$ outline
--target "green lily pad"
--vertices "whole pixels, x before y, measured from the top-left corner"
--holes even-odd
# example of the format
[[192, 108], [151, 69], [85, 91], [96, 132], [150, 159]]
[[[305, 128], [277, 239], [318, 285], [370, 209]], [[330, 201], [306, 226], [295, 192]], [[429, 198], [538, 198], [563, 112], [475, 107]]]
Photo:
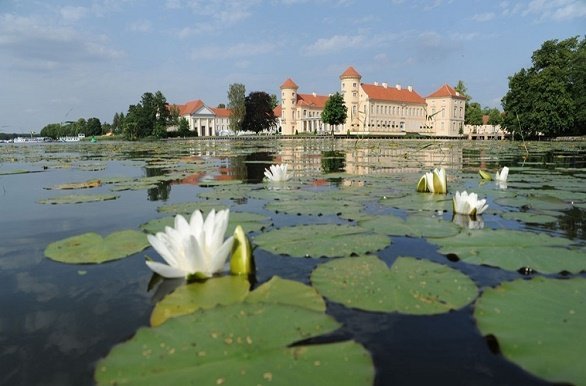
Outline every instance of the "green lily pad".
[[397, 198], [391, 197], [384, 198], [379, 201], [382, 205], [389, 206], [400, 209], [424, 211], [442, 211], [452, 209], [452, 199], [442, 194], [420, 193], [414, 193], [409, 195]]
[[547, 214], [540, 213], [526, 212], [508, 212], [501, 214], [504, 219], [522, 221], [520, 222], [535, 224], [545, 224], [554, 222], [559, 221], [557, 217]]
[[226, 276], [222, 277], [209, 279], [203, 282], [196, 282], [186, 285], [178, 287], [174, 292], [168, 295], [156, 304], [151, 314], [150, 322], [152, 326], [158, 326], [162, 324], [170, 318], [192, 313], [199, 309], [207, 309], [212, 308], [218, 305], [227, 305], [242, 302], [248, 293], [250, 284], [246, 278], [239, 276]]
[[216, 201], [211, 202], [205, 201], [198, 201], [194, 202], [187, 202], [183, 203], [171, 204], [160, 206], [157, 210], [162, 213], [180, 214], [189, 216], [196, 210], [201, 210], [205, 214], [213, 209], [220, 210], [227, 209], [228, 205], [220, 203]]
[[71, 237], [51, 243], [47, 247], [44, 252], [46, 257], [59, 262], [71, 264], [97, 264], [113, 260], [117, 260], [141, 251], [149, 246], [146, 236], [143, 232], [132, 230], [125, 230], [112, 233], [105, 237], [92, 232]]
[[38, 203], [43, 204], [49, 204], [53, 205], [62, 204], [73, 204], [95, 202], [114, 200], [118, 198], [118, 195], [110, 194], [98, 194], [94, 195], [66, 195], [53, 197], [45, 199], [39, 200]]
[[320, 312], [325, 312], [326, 308], [325, 301], [317, 292], [314, 288], [296, 281], [284, 279], [274, 275], [270, 280], [260, 286], [253, 291], [249, 293], [245, 300], [246, 302], [255, 303], [259, 302], [268, 303], [274, 303], [291, 305], [305, 308]]
[[324, 313], [287, 305], [256, 303], [243, 303], [200, 311], [170, 320], [156, 328], [141, 328], [131, 340], [117, 346], [96, 366], [95, 377], [98, 385], [131, 383], [145, 385], [178, 384], [298, 385], [327, 384], [344, 385], [371, 385], [374, 380], [374, 369], [371, 357], [361, 345], [353, 341], [334, 343], [290, 346], [293, 342], [331, 332], [340, 325], [332, 318]]
[[319, 199], [312, 199], [298, 200], [274, 201], [267, 204], [266, 209], [278, 212], [297, 214], [314, 215], [333, 215], [344, 212], [356, 212], [362, 208], [362, 204], [354, 201], [343, 200]]
[[516, 207], [521, 208], [541, 210], [562, 210], [571, 208], [570, 204], [556, 197], [546, 195], [532, 196], [519, 196], [513, 197], [498, 198], [494, 201], [499, 205]]
[[391, 243], [390, 238], [384, 235], [375, 234], [366, 229], [357, 226], [326, 224], [305, 225], [276, 229], [256, 236], [253, 240], [259, 247], [274, 253], [298, 257], [339, 257], [378, 251]]
[[203, 199], [218, 200], [235, 200], [247, 198], [248, 194], [251, 190], [250, 185], [246, 184], [241, 184], [237, 185], [231, 185], [219, 187], [216, 187], [213, 189], [205, 191], [199, 193], [198, 196]]
[[419, 315], [427, 315], [443, 313], [463, 307], [473, 301], [477, 295], [477, 288], [473, 281], [463, 273], [444, 265], [425, 260], [421, 260], [410, 257], [399, 257], [389, 270], [385, 262], [374, 256], [337, 259], [318, 266], [311, 275], [311, 281], [320, 293], [330, 300], [341, 303], [348, 307], [371, 311], [394, 312]]
[[479, 328], [482, 334], [496, 336], [500, 350], [504, 356], [530, 373], [554, 383], [582, 385], [586, 383], [586, 372], [581, 358], [586, 358], [586, 335], [583, 330], [586, 325], [586, 278], [576, 278], [564, 280], [537, 277], [531, 280], [518, 280], [504, 283], [495, 288], [486, 289], [477, 302], [474, 313]]
[[542, 273], [558, 273], [564, 271], [576, 273], [586, 269], [586, 260], [584, 256], [584, 250], [576, 249], [570, 249], [572, 242], [567, 239], [549, 236], [549, 235], [503, 229], [496, 230], [484, 229], [482, 231], [468, 232], [463, 232], [453, 237], [441, 239], [434, 239], [429, 241], [440, 246], [439, 252], [445, 254], [452, 253], [457, 255], [462, 260], [468, 263], [493, 266], [512, 271], [529, 268]]
[[[266, 216], [249, 212], [242, 212], [230, 211], [229, 222], [226, 232], [227, 235], [231, 235], [234, 231], [237, 225], [241, 225], [242, 227], [247, 233], [261, 230], [264, 227], [268, 225], [268, 221], [270, 218]], [[166, 226], [174, 227], [174, 215], [161, 218], [155, 219], [141, 225], [140, 228], [147, 233], [154, 234], [158, 232], [164, 231]], [[184, 215], [188, 221], [191, 213]]]
[[253, 291], [249, 293], [249, 283], [246, 277], [239, 276], [226, 276], [222, 277], [209, 279], [203, 282], [196, 282], [180, 287], [172, 293], [168, 295], [154, 307], [151, 317], [151, 326], [158, 326], [171, 318], [192, 313], [200, 309], [208, 309], [220, 305], [226, 305], [244, 302], [257, 303], [261, 302], [266, 303], [292, 305], [321, 312], [325, 312], [326, 307], [323, 299], [315, 289], [302, 283], [274, 276], [267, 282], [261, 285]]
[[410, 215], [404, 220], [396, 216], [390, 215], [385, 216], [375, 216], [365, 217], [357, 222], [359, 225], [365, 228], [370, 229], [378, 233], [397, 236], [422, 237], [429, 237], [433, 238], [454, 236], [460, 232], [461, 228], [457, 225], [451, 222], [444, 221], [443, 219], [426, 215]]

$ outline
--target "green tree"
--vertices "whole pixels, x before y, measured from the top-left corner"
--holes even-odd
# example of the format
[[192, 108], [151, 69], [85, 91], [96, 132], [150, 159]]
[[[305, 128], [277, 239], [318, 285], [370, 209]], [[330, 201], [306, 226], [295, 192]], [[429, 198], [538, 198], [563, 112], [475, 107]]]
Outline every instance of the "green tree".
[[554, 40], [546, 41], [532, 56], [532, 67], [521, 70], [509, 78], [509, 90], [502, 100], [502, 104], [505, 112], [503, 126], [512, 132], [519, 131], [526, 137], [532, 137], [542, 133], [548, 136], [553, 136], [584, 132], [584, 123], [580, 121], [584, 107], [584, 86], [583, 81], [586, 70], [583, 63], [585, 46], [584, 41], [574, 37], [562, 41]]
[[475, 102], [473, 102], [469, 104], [469, 105], [466, 109], [466, 111], [467, 121], [465, 117], [465, 122], [466, 124], [475, 125], [482, 125], [483, 123], [483, 112], [481, 107], [479, 103]]
[[242, 129], [247, 131], [249, 130], [257, 133], [264, 130], [268, 130], [276, 126], [276, 120], [271, 103], [271, 96], [265, 92], [251, 92], [245, 99], [245, 112], [244, 119], [242, 123]]
[[102, 125], [99, 119], [94, 117], [87, 119], [87, 121], [85, 133], [86, 136], [90, 136], [101, 135], [102, 133]]
[[322, 122], [323, 122], [331, 126], [331, 134], [334, 135], [334, 127], [338, 125], [342, 124], [346, 121], [347, 115], [347, 107], [345, 106], [343, 97], [340, 92], [336, 92], [328, 98], [325, 104], [324, 109], [321, 116]]
[[150, 136], [154, 136], [159, 138], [165, 135], [167, 126], [172, 124], [173, 119], [171, 112], [168, 108], [166, 98], [159, 90], [155, 94], [148, 92], [144, 93], [139, 104], [129, 106], [128, 112], [124, 120], [124, 132], [126, 139], [133, 140]]
[[178, 134], [183, 137], [189, 136], [190, 133], [189, 128], [189, 124], [186, 118], [185, 117], [181, 117], [179, 120]]
[[496, 108], [485, 108], [483, 111], [483, 115], [487, 115], [488, 117], [488, 124], [493, 126], [500, 125], [502, 122], [502, 113]]
[[242, 124], [245, 118], [246, 111], [245, 100], [246, 99], [245, 92], [245, 87], [243, 84], [235, 83], [234, 84], [230, 84], [228, 92], [228, 108], [230, 109], [229, 126], [230, 130], [236, 132], [242, 129]]

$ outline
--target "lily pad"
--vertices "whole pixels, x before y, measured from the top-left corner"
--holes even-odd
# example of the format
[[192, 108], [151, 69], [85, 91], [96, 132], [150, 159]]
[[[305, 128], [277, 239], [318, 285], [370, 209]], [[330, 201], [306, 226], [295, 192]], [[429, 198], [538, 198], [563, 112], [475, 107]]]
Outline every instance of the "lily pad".
[[73, 204], [95, 202], [114, 200], [118, 198], [118, 195], [110, 194], [98, 194], [94, 195], [66, 195], [53, 197], [45, 199], [39, 200], [38, 203], [43, 204], [49, 204], [53, 205], [62, 204]]
[[273, 276], [270, 280], [260, 286], [253, 291], [249, 293], [245, 300], [246, 302], [255, 303], [259, 302], [284, 304], [298, 306], [320, 312], [325, 312], [326, 308], [325, 301], [317, 292], [314, 288], [296, 281], [284, 279], [278, 276]]
[[571, 249], [572, 244], [570, 240], [549, 235], [503, 229], [493, 230], [485, 229], [481, 231], [464, 232], [449, 238], [431, 240], [429, 241], [440, 246], [439, 252], [445, 254], [452, 253], [457, 255], [462, 260], [468, 263], [486, 265], [497, 267], [507, 270], [513, 271], [530, 269], [542, 273], [558, 273], [564, 271], [576, 273], [586, 269], [586, 262], [583, 249]]
[[390, 238], [384, 235], [375, 234], [366, 229], [357, 226], [326, 224], [305, 225], [276, 229], [256, 236], [253, 240], [259, 247], [274, 253], [298, 257], [339, 257], [378, 251], [391, 243]]
[[379, 201], [384, 205], [400, 209], [424, 211], [442, 211], [451, 209], [452, 205], [452, 199], [445, 196], [447, 195], [426, 193], [414, 193], [406, 196], [397, 198], [391, 197], [384, 198]]
[[494, 200], [498, 205], [509, 206], [527, 209], [546, 210], [559, 210], [570, 209], [572, 206], [559, 198], [547, 195], [532, 196], [519, 196], [521, 195], [515, 197], [501, 198]]
[[586, 383], [586, 374], [581, 358], [586, 358], [586, 335], [583, 330], [586, 325], [586, 278], [576, 278], [564, 280], [537, 277], [531, 280], [518, 280], [504, 283], [495, 288], [486, 289], [477, 302], [474, 313], [479, 328], [483, 335], [495, 335], [500, 350], [504, 356], [530, 373], [554, 383], [582, 385]]
[[[248, 233], [261, 230], [264, 227], [268, 225], [269, 217], [251, 212], [242, 212], [230, 211], [229, 222], [226, 232], [227, 235], [231, 235], [234, 231], [237, 225], [241, 225], [244, 230]], [[154, 234], [158, 232], [164, 231], [166, 225], [167, 226], [174, 227], [174, 215], [161, 218], [155, 219], [141, 225], [140, 228], [147, 233]], [[189, 220], [191, 213], [183, 215]]]
[[218, 305], [227, 305], [235, 303], [242, 302], [248, 293], [250, 284], [246, 278], [239, 276], [224, 276], [226, 277], [213, 278], [200, 282], [195, 282], [187, 285], [181, 286], [172, 293], [168, 295], [155, 305], [151, 315], [150, 322], [152, 326], [158, 326], [162, 324], [170, 318], [192, 313], [199, 309], [207, 309], [212, 308]]
[[500, 215], [505, 219], [521, 221], [521, 222], [533, 224], [545, 224], [554, 222], [558, 221], [558, 218], [549, 214], [538, 213], [528, 212], [507, 212]]
[[203, 282], [197, 282], [182, 286], [167, 296], [155, 306], [151, 315], [151, 326], [158, 326], [171, 318], [192, 313], [200, 309], [208, 309], [220, 305], [228, 305], [243, 302], [257, 303], [261, 302], [266, 303], [291, 305], [305, 308], [321, 312], [325, 312], [326, 307], [323, 299], [314, 288], [299, 282], [285, 279], [275, 276], [258, 287], [253, 291], [249, 293], [249, 283], [246, 277], [240, 276], [226, 276], [222, 277], [209, 279]]
[[273, 201], [266, 205], [266, 209], [279, 212], [310, 215], [334, 215], [343, 212], [357, 212], [362, 206], [362, 204], [357, 202], [345, 200], [317, 199], [313, 198], [313, 199], [277, 201]]
[[404, 220], [396, 216], [390, 215], [386, 216], [373, 216], [369, 218], [365, 218], [358, 221], [359, 225], [365, 228], [370, 229], [378, 233], [397, 236], [422, 237], [430, 237], [432, 238], [453, 236], [459, 233], [461, 228], [457, 225], [451, 222], [444, 221], [443, 219], [426, 215], [410, 215]]
[[201, 210], [204, 214], [207, 213], [213, 209], [220, 210], [227, 209], [228, 205], [220, 203], [216, 201], [211, 202], [205, 201], [197, 201], [193, 202], [187, 202], [174, 204], [170, 204], [161, 206], [157, 209], [159, 212], [166, 213], [187, 215], [191, 215], [195, 210]]
[[146, 236], [143, 232], [132, 230], [124, 230], [112, 233], [105, 237], [93, 232], [86, 233], [61, 240], [49, 244], [45, 250], [45, 256], [53, 260], [70, 264], [96, 264], [123, 258], [143, 250], [149, 246]]
[[335, 320], [326, 314], [294, 306], [244, 303], [204, 310], [173, 319], [156, 328], [141, 328], [129, 342], [118, 345], [96, 366], [95, 377], [98, 385], [132, 383], [144, 385], [179, 384], [299, 385], [320, 384], [324, 382], [339, 385], [371, 385], [374, 380], [374, 369], [371, 357], [361, 345], [353, 341], [334, 343], [290, 346], [294, 342], [331, 332], [340, 326]]
[[348, 307], [370, 311], [391, 312], [419, 315], [427, 315], [438, 314], [461, 308], [470, 303], [476, 298], [478, 290], [473, 281], [463, 273], [444, 265], [425, 260], [421, 260], [410, 257], [399, 257], [389, 270], [385, 262], [374, 256], [337, 259], [318, 266], [311, 275], [311, 281], [320, 293], [330, 300], [341, 303]]
[[84, 189], [95, 188], [101, 186], [101, 182], [98, 178], [98, 180], [94, 179], [95, 180], [89, 180], [84, 182], [72, 183], [67, 183], [55, 185], [52, 189], [67, 190]]

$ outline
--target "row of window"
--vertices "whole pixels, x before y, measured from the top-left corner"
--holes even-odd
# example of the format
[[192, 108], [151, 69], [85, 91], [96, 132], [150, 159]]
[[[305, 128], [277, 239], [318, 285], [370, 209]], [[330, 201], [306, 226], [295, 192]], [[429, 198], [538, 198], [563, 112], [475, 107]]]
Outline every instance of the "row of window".
[[424, 107], [411, 107], [399, 106], [384, 104], [375, 104], [370, 105], [370, 114], [382, 115], [405, 116], [420, 117], [424, 116], [425, 112]]

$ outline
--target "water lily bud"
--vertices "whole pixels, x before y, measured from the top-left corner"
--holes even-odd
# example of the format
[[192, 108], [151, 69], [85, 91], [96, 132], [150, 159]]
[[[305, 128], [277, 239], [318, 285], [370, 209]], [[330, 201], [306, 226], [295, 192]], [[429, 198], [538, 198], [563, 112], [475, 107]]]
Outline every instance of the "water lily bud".
[[254, 273], [255, 269], [254, 260], [253, 260], [251, 244], [247, 236], [242, 227], [239, 225], [235, 228], [234, 237], [234, 242], [232, 246], [232, 252], [230, 262], [230, 273], [237, 275], [246, 275]]

